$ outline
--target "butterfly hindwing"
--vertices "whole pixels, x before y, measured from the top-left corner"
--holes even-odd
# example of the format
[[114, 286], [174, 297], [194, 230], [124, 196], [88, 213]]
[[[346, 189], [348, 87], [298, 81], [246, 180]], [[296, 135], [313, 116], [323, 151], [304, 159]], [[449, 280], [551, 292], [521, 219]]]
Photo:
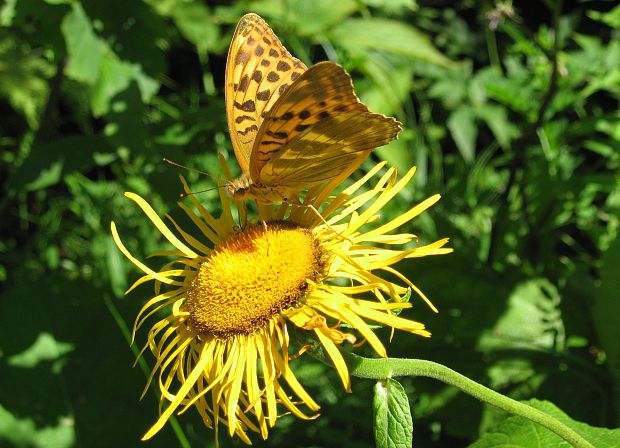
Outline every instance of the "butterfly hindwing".
[[283, 185], [299, 190], [320, 182], [334, 178], [349, 168], [362, 152], [368, 152], [393, 140], [401, 130], [400, 123], [392, 118], [366, 111], [353, 113], [347, 112], [323, 119], [291, 140], [264, 165], [259, 176], [260, 182], [266, 185]]
[[307, 69], [304, 64], [289, 53], [266, 22], [256, 14], [247, 14], [240, 19], [232, 39], [227, 58], [225, 88], [226, 108], [229, 131], [236, 157], [243, 172], [249, 174], [251, 154], [258, 133], [262, 126], [264, 117], [268, 111], [288, 88]]
[[263, 178], [259, 178], [259, 174], [265, 164], [285, 145], [296, 138], [300, 134], [321, 121], [339, 114], [348, 113], [368, 113], [368, 108], [360, 102], [354, 92], [351, 78], [343, 68], [332, 62], [321, 62], [311, 67], [296, 80], [276, 102], [268, 112], [258, 133], [250, 159], [250, 172], [252, 179], [265, 183]]

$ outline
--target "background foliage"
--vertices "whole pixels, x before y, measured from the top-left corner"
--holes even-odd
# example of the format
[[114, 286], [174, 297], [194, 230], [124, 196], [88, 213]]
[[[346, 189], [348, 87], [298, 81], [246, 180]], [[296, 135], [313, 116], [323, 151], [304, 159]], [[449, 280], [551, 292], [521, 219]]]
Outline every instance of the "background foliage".
[[[125, 297], [122, 292], [138, 274], [118, 253], [109, 234], [109, 222], [115, 219], [133, 253], [145, 255], [163, 248], [162, 238], [122, 193], [131, 190], [147, 198], [161, 214], [174, 208], [180, 188], [176, 169], [160, 162], [163, 156], [217, 175], [216, 153], [232, 154], [226, 128], [222, 87], [226, 51], [236, 20], [247, 11], [261, 13], [293, 53], [308, 63], [333, 58], [352, 72], [358, 94], [374, 110], [398, 117], [405, 129], [397, 142], [376, 151], [365, 167], [382, 158], [403, 170], [417, 164], [416, 190], [403, 192], [386, 213], [395, 215], [423, 197], [439, 191], [444, 199], [410, 228], [425, 241], [449, 235], [455, 254], [403, 264], [400, 268], [431, 297], [441, 312], [436, 316], [417, 304], [408, 316], [427, 323], [434, 335], [429, 341], [397, 334], [389, 346], [391, 356], [424, 358], [441, 362], [511, 397], [548, 399], [574, 419], [596, 426], [617, 427], [620, 407], [620, 240], [618, 234], [620, 211], [620, 8], [610, 1], [542, 2], [535, 9], [511, 3], [354, 0], [201, 2], [189, 0], [6, 0], [0, 7], [0, 177], [3, 193], [0, 203], [0, 447], [135, 446], [157, 415], [155, 394], [138, 401], [149, 359], [132, 369], [135, 353], [128, 346], [128, 328], [148, 291], [144, 289]], [[353, 395], [343, 393], [332, 370], [306, 357], [296, 364], [300, 377], [322, 405], [322, 417], [311, 424], [284, 417], [270, 436], [269, 446], [367, 446], [372, 443], [372, 382], [354, 378]], [[401, 380], [412, 404], [416, 446], [465, 447], [486, 433], [474, 446], [492, 446], [502, 414], [434, 380], [407, 378]], [[214, 437], [191, 412], [168, 425], [148, 446], [210, 446]], [[213, 179], [186, 172], [194, 191], [213, 186]], [[213, 211], [217, 206], [214, 191], [200, 197]]]

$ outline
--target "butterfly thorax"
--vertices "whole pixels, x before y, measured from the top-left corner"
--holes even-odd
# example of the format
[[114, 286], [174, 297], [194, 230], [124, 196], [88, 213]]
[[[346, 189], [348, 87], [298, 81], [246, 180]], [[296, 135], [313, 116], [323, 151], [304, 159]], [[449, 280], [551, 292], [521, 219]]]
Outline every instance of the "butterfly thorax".
[[226, 186], [228, 192], [232, 198], [239, 201], [252, 199], [259, 203], [267, 204], [282, 201], [287, 201], [295, 194], [294, 190], [283, 186], [269, 185], [261, 185], [253, 182], [249, 175], [243, 174], [238, 178], [229, 182]]

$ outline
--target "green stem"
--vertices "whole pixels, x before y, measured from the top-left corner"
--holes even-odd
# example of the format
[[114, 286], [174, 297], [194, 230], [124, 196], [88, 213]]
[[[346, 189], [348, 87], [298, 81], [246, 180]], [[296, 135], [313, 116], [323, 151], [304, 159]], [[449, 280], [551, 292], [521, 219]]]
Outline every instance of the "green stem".
[[512, 414], [520, 416], [537, 423], [555, 433], [576, 448], [594, 448], [591, 444], [573, 430], [549, 415], [530, 406], [507, 397], [484, 386], [445, 366], [431, 361], [416, 359], [407, 359], [389, 358], [373, 359], [365, 358], [349, 353], [343, 353], [349, 367], [351, 376], [378, 380], [398, 376], [422, 376], [436, 379], [456, 387], [462, 391], [480, 400]]
[[503, 72], [499, 55], [496, 38], [495, 32], [488, 27], [485, 27], [485, 36], [487, 43], [487, 47], [489, 55], [489, 59], [492, 66], [498, 69], [499, 73], [503, 75]]

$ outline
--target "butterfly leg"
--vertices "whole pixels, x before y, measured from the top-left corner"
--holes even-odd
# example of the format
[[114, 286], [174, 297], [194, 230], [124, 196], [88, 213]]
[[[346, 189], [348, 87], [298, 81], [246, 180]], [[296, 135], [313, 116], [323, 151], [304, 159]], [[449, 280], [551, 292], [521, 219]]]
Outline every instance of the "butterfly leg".
[[267, 256], [269, 256], [270, 248], [269, 235], [267, 231], [267, 225], [266, 221], [263, 220], [261, 221], [265, 232], [265, 234], [267, 237]]
[[295, 353], [291, 355], [290, 354], [288, 358], [290, 360], [288, 361], [296, 359], [299, 357], [308, 350], [312, 348], [312, 344], [305, 344]]
[[337, 231], [328, 223], [317, 209], [311, 204], [300, 204], [301, 206], [306, 207], [313, 211], [319, 218], [328, 228], [342, 239], [347, 241], [353, 245], [353, 241], [349, 238], [343, 235]]
[[303, 207], [310, 209], [313, 213], [317, 215], [318, 217], [328, 228], [342, 239], [346, 240], [351, 243], [353, 243], [350, 239], [344, 236], [338, 232], [329, 224], [315, 207], [311, 204], [304, 204], [301, 199], [298, 193], [294, 192], [289, 195], [285, 199], [284, 197], [282, 201], [292, 206]]

